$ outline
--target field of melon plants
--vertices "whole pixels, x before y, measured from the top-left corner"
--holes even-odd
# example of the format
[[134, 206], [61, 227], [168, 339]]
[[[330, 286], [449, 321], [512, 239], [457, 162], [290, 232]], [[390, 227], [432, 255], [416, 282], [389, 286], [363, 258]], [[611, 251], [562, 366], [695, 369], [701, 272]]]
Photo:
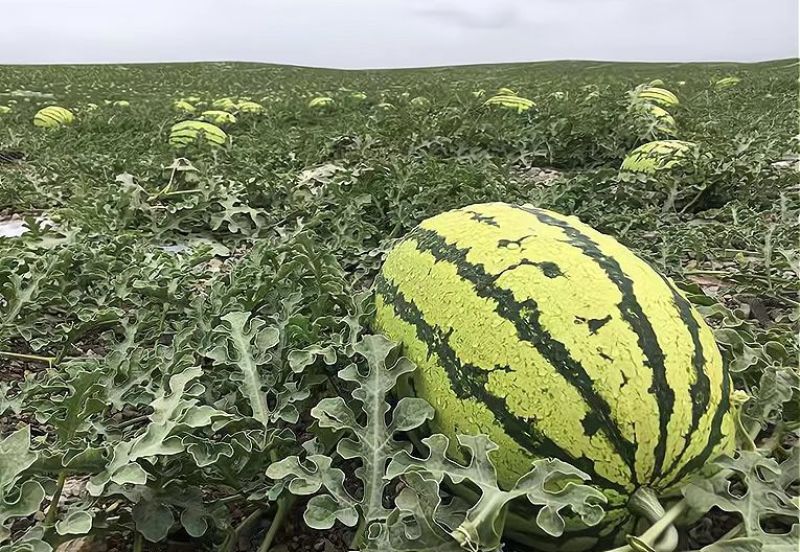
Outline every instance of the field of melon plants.
[[349, 72], [235, 63], [124, 66], [0, 67], [0, 552], [183, 551], [433, 551], [794, 552], [800, 539], [800, 378], [797, 342], [800, 212], [797, 60], [758, 64], [623, 64], [573, 62], [415, 70]]

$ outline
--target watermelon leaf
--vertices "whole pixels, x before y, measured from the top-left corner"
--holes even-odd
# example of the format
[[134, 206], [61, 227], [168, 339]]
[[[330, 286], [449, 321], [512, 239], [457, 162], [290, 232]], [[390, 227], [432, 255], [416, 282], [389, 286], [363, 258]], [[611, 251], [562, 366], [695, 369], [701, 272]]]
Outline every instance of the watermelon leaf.
[[455, 499], [448, 505], [443, 505], [439, 492], [439, 483], [433, 479], [426, 478], [426, 474], [412, 472], [403, 477], [405, 487], [400, 491], [395, 499], [395, 507], [386, 521], [385, 530], [377, 531], [370, 537], [368, 550], [380, 551], [435, 552], [457, 552], [463, 550], [457, 541], [453, 539], [445, 527], [452, 525], [462, 519], [466, 513], [466, 505]]
[[161, 388], [151, 404], [153, 412], [149, 417], [150, 422], [144, 432], [129, 440], [123, 440], [116, 442], [112, 449], [111, 460], [103, 471], [91, 477], [86, 487], [91, 496], [100, 496], [108, 484], [115, 483], [119, 485], [130, 484], [145, 485], [148, 479], [148, 473], [139, 461], [158, 456], [168, 456], [182, 453], [186, 448], [183, 438], [187, 429], [206, 428], [231, 416], [208, 405], [198, 405], [199, 399], [196, 397], [202, 393], [203, 387], [193, 383], [204, 372], [198, 367], [191, 367], [169, 378], [169, 390]]
[[[785, 546], [800, 529], [800, 508], [797, 497], [790, 496], [788, 490], [800, 480], [800, 447], [793, 447], [789, 457], [780, 464], [773, 459], [765, 457], [760, 452], [740, 451], [736, 458], [723, 457], [715, 463], [723, 469], [715, 477], [694, 481], [682, 490], [690, 507], [704, 512], [716, 507], [727, 512], [740, 514], [745, 538], [754, 539], [761, 543], [763, 550], [783, 551]], [[783, 533], [766, 532], [764, 528], [765, 523], [776, 522], [791, 526], [791, 531]], [[734, 539], [729, 542], [741, 540], [742, 545], [750, 541]], [[795, 550], [797, 540], [793, 541]]]
[[389, 480], [386, 476], [386, 465], [394, 455], [410, 450], [410, 443], [395, 440], [394, 433], [414, 429], [433, 417], [433, 408], [421, 399], [407, 397], [400, 400], [394, 410], [391, 420], [387, 422], [386, 414], [391, 410], [386, 398], [401, 376], [415, 370], [414, 364], [402, 357], [392, 362], [391, 355], [395, 345], [381, 335], [368, 335], [353, 346], [354, 352], [367, 362], [366, 372], [362, 373], [357, 364], [352, 363], [339, 372], [339, 378], [356, 386], [351, 395], [361, 408], [353, 408], [340, 396], [323, 399], [310, 411], [321, 427], [346, 434], [338, 443], [335, 451], [345, 460], [357, 459], [361, 465], [354, 472], [364, 488], [359, 499], [345, 487], [345, 472], [333, 466], [333, 458], [320, 454], [309, 455], [304, 462], [298, 456], [291, 456], [268, 466], [267, 475], [288, 485], [289, 492], [301, 495], [314, 494], [324, 488], [325, 494], [315, 496], [309, 502], [303, 518], [309, 526], [319, 529], [330, 528], [337, 521], [351, 527], [360, 522], [367, 531], [367, 538], [381, 539], [382, 529], [371, 525], [385, 523], [392, 511], [384, 506], [383, 500]]
[[7, 521], [13, 518], [27, 516], [37, 511], [45, 495], [44, 490], [38, 482], [29, 479], [23, 480], [24, 472], [36, 461], [38, 454], [30, 449], [31, 442], [30, 427], [26, 425], [0, 441], [0, 542], [3, 542], [9, 533], [5, 525]]
[[587, 525], [597, 525], [605, 515], [600, 504], [606, 500], [603, 494], [591, 487], [575, 482], [589, 480], [588, 475], [566, 463], [555, 459], [542, 459], [534, 461], [532, 470], [520, 478], [511, 490], [505, 491], [499, 487], [495, 468], [490, 458], [490, 454], [500, 448], [485, 435], [459, 436], [459, 444], [469, 452], [469, 462], [463, 465], [448, 458], [449, 438], [436, 434], [422, 440], [429, 450], [427, 458], [416, 458], [404, 451], [395, 456], [386, 472], [388, 478], [411, 473], [423, 473], [440, 483], [446, 477], [456, 484], [468, 481], [480, 489], [481, 495], [477, 503], [468, 510], [464, 519], [450, 534], [465, 547], [474, 550], [495, 550], [500, 544], [507, 504], [516, 498], [525, 497], [532, 504], [541, 507], [536, 518], [536, 524], [550, 535], [561, 536], [565, 527], [565, 521], [560, 511], [568, 507], [579, 515]]

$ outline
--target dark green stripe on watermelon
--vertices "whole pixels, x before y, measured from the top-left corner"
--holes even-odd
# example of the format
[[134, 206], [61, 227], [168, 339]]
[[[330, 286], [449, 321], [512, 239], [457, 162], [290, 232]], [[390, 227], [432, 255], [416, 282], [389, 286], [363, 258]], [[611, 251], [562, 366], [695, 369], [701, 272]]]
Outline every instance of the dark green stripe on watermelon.
[[679, 481], [688, 474], [703, 467], [710, 460], [712, 460], [711, 455], [723, 436], [722, 429], [722, 422], [725, 415], [728, 411], [730, 407], [731, 380], [727, 373], [727, 363], [724, 372], [722, 395], [711, 424], [711, 429], [707, 443], [702, 452], [684, 465], [664, 486], [668, 487]]

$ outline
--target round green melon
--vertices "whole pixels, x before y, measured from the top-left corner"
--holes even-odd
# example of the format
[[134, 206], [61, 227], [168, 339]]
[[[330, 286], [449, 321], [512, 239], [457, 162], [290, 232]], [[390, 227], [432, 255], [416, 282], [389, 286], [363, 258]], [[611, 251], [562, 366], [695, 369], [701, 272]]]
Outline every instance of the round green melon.
[[264, 112], [264, 107], [260, 104], [256, 102], [250, 101], [242, 101], [236, 105], [237, 111], [244, 113], [250, 113], [259, 114]]
[[228, 111], [232, 111], [237, 108], [237, 104], [232, 98], [228, 97], [224, 97], [215, 100], [211, 103], [212, 108]]
[[647, 104], [646, 111], [647, 115], [655, 121], [654, 129], [662, 133], [668, 135], [675, 135], [676, 131], [676, 122], [672, 115], [664, 109], [657, 105]]
[[185, 147], [196, 142], [201, 139], [213, 146], [220, 146], [225, 144], [227, 140], [227, 134], [221, 129], [213, 124], [204, 121], [194, 120], [180, 122], [172, 126], [170, 131], [169, 142], [172, 146], [179, 147]]
[[686, 156], [697, 145], [691, 142], [678, 140], [655, 140], [642, 145], [631, 151], [622, 162], [621, 170], [626, 172], [650, 174], [664, 169], [668, 169], [679, 165], [686, 160]]
[[38, 127], [45, 128], [55, 128], [71, 124], [74, 120], [74, 116], [72, 112], [65, 108], [56, 106], [49, 106], [40, 110], [34, 115], [33, 124]]
[[235, 116], [227, 111], [217, 110], [208, 110], [201, 113], [201, 118], [216, 125], [234, 124], [237, 120]]
[[314, 108], [323, 108], [333, 106], [334, 102], [333, 98], [325, 96], [319, 96], [321, 97], [316, 97], [310, 100], [307, 107]]
[[531, 100], [522, 97], [509, 95], [497, 95], [490, 98], [484, 102], [484, 106], [496, 106], [515, 110], [520, 113], [526, 111], [535, 106], [535, 103]]
[[413, 392], [431, 403], [436, 413], [429, 430], [446, 435], [455, 444], [457, 435], [485, 433], [500, 447], [493, 457], [501, 485], [508, 488], [529, 469], [534, 458], [557, 457], [584, 471], [609, 499], [611, 508], [621, 508], [629, 496], [642, 486], [660, 492], [675, 487], [716, 456], [733, 450], [734, 426], [730, 400], [732, 384], [709, 327], [674, 284], [618, 242], [573, 218], [530, 206], [488, 203], [446, 212], [424, 221], [391, 250], [376, 281], [376, 329], [403, 345], [404, 354], [418, 366], [413, 378]]
[[197, 111], [196, 107], [187, 101], [183, 100], [179, 100], [173, 103], [173, 108], [178, 111], [186, 113], [194, 113]]
[[662, 88], [650, 86], [645, 88], [638, 92], [637, 98], [660, 106], [666, 108], [679, 105], [679, 99], [675, 94], [668, 90]]
[[729, 76], [717, 80], [714, 84], [717, 89], [721, 89], [730, 88], [735, 86], [739, 84], [741, 80], [739, 77], [733, 76]]

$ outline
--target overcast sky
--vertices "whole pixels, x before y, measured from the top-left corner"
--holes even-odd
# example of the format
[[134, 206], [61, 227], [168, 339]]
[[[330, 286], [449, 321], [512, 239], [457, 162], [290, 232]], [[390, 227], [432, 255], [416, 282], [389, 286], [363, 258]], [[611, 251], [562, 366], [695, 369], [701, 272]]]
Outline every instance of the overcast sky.
[[651, 61], [755, 61], [798, 56], [798, 0], [224, 0], [0, 0], [0, 63], [68, 63], [221, 60], [254, 61], [341, 68], [402, 67], [564, 59]]

